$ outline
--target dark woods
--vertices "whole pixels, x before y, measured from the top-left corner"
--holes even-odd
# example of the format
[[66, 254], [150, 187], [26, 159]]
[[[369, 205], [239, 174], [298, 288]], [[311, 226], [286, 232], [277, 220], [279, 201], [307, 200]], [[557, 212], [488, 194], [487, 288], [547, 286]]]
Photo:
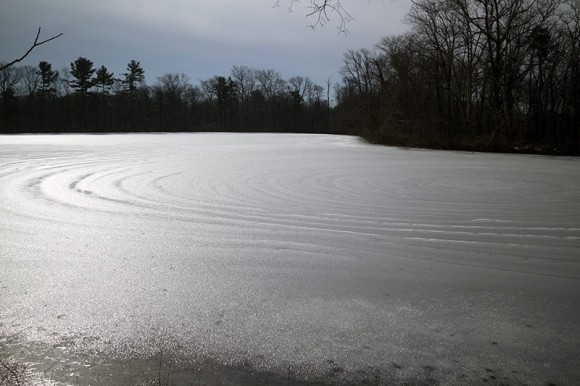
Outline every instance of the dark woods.
[[578, 154], [580, 147], [580, 3], [575, 0], [415, 0], [406, 20], [412, 28], [408, 34], [383, 38], [373, 49], [351, 50], [344, 54], [341, 84], [321, 86], [302, 76], [285, 79], [273, 69], [261, 70], [235, 65], [227, 76], [215, 76], [192, 86], [186, 75], [167, 73], [150, 85], [145, 84], [145, 70], [138, 61], [130, 60], [124, 73], [115, 75], [104, 66], [96, 67], [89, 59], [80, 57], [63, 70], [55, 71], [50, 63], [40, 62], [38, 66], [8, 67], [0, 71], [0, 133], [39, 132], [222, 131], [253, 131], [343, 133], [360, 135], [372, 142], [394, 145], [458, 149]]
[[145, 70], [138, 61], [133, 60], [128, 63], [126, 71], [117, 77], [104, 66], [96, 68], [91, 60], [81, 57], [57, 73], [48, 62], [40, 62], [38, 66], [10, 67], [0, 73], [0, 89], [2, 96], [0, 115], [1, 132], [8, 133], [31, 132], [114, 132], [153, 131], [249, 131], [328, 132], [329, 122], [328, 91], [303, 77], [295, 77], [285, 80], [275, 70], [257, 70], [242, 66], [234, 66], [229, 76], [217, 76], [203, 81], [198, 85], [192, 85], [186, 75], [169, 73], [162, 76], [151, 86], [145, 84]]
[[407, 19], [412, 31], [407, 34], [385, 38], [371, 50], [350, 51], [345, 54], [342, 74], [344, 82], [337, 95], [342, 125], [363, 130], [362, 134], [371, 141], [408, 146], [503, 151], [524, 151], [554, 153], [578, 153], [580, 121], [580, 2], [547, 0], [415, 0]]

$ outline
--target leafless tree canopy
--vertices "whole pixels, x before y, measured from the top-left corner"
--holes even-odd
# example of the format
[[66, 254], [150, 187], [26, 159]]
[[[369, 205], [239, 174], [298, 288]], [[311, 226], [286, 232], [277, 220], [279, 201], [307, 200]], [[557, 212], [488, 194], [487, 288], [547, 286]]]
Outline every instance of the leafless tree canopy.
[[[297, 75], [285, 80], [276, 69], [256, 69], [245, 66], [234, 66], [230, 75], [217, 75], [193, 86], [184, 75], [167, 73], [152, 86], [146, 86], [143, 68], [137, 60], [130, 61], [124, 80], [116, 79], [103, 65], [95, 78], [91, 60], [80, 58], [57, 75], [48, 62], [40, 62], [37, 70], [29, 66], [1, 65], [0, 76], [0, 133], [97, 131], [251, 131], [345, 133], [360, 135], [369, 141], [393, 145], [431, 147], [450, 149], [580, 154], [580, 0], [411, 0], [412, 6], [405, 19], [411, 29], [404, 34], [384, 37], [373, 48], [351, 49], [344, 54], [340, 83], [334, 86], [335, 94], [331, 99], [331, 81], [327, 81], [325, 101], [323, 87], [315, 84], [306, 76]], [[314, 27], [341, 20], [340, 30], [346, 32], [345, 24], [352, 19], [337, 0], [294, 0], [272, 0], [272, 3], [307, 9]], [[40, 41], [40, 29], [31, 49], [59, 36]]]
[[[339, 26], [337, 27], [340, 33], [348, 33], [347, 24], [353, 20], [355, 20], [343, 6], [341, 0], [310, 0], [307, 6], [308, 12], [307, 17], [311, 18], [315, 21], [308, 26], [314, 29], [328, 24], [334, 16], [338, 18], [339, 22]], [[301, 2], [298, 0], [288, 0], [289, 6], [289, 11], [293, 11], [295, 4]], [[280, 6], [280, 0], [276, 0], [275, 6]]]
[[571, 152], [579, 148], [580, 132], [580, 8], [578, 0], [412, 0], [412, 6], [406, 20], [412, 29], [403, 35], [386, 37], [372, 49], [349, 50], [344, 56], [343, 85], [337, 92], [338, 106], [347, 106], [342, 121], [354, 128], [365, 127], [363, 135], [372, 141], [409, 146], [463, 147], [472, 149]]
[[53, 40], [63, 35], [63, 33], [60, 33], [49, 38], [41, 41], [39, 41], [41, 31], [41, 27], [39, 27], [34, 41], [28, 50], [19, 58], [8, 63], [0, 65], [0, 71], [4, 70], [4, 69], [22, 61], [37, 47]]

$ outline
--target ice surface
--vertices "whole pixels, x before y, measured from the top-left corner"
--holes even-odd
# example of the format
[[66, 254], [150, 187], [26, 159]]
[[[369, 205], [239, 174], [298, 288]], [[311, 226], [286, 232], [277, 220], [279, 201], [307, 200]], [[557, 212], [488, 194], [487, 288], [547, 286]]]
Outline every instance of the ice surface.
[[390, 383], [407, 382], [476, 383], [485, 381], [537, 384], [570, 384], [580, 376], [580, 159], [410, 150], [365, 145], [353, 137], [314, 135], [257, 134], [0, 136], [0, 350], [60, 381], [98, 384], [112, 381], [96, 369], [123, 363], [121, 373], [162, 352], [177, 363], [212, 363], [304, 380]]

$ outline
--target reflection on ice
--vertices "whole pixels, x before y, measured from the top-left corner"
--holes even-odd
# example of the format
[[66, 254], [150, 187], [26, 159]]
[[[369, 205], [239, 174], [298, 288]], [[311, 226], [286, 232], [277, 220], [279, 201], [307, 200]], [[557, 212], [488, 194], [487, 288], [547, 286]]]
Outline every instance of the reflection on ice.
[[43, 376], [66, 382], [105, 384], [140, 375], [144, 368], [154, 369], [160, 352], [175, 363], [173, 375], [178, 383], [194, 376], [236, 378], [252, 384], [251, 374], [261, 374], [273, 383], [307, 380], [338, 382], [447, 382], [568, 383], [580, 377], [576, 361], [580, 354], [580, 172], [579, 159], [403, 150], [365, 145], [354, 138], [337, 136], [264, 134], [173, 134], [169, 135], [51, 136], [0, 136], [0, 351], [32, 365]]

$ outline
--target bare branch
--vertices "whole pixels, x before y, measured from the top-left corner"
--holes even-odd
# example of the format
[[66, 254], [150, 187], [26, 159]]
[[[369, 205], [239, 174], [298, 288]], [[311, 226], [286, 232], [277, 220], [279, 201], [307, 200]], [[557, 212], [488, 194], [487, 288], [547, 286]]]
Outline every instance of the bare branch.
[[39, 27], [33, 44], [32, 45], [25, 54], [21, 56], [21, 57], [1, 66], [0, 67], [0, 71], [15, 64], [20, 62], [28, 56], [32, 51], [32, 50], [41, 45], [51, 41], [63, 35], [63, 33], [59, 33], [59, 34], [52, 37], [39, 42], [39, 39], [41, 31], [41, 27]]
[[[331, 15], [338, 16], [340, 22], [338, 27], [339, 33], [348, 33], [348, 29], [346, 27], [348, 23], [354, 20], [354, 19], [342, 5], [341, 0], [310, 0], [310, 5], [307, 6], [310, 10], [306, 16], [311, 17], [316, 21], [308, 26], [313, 29], [327, 25], [331, 21]], [[295, 3], [300, 3], [300, 0], [288, 0], [289, 4], [288, 11], [292, 13]], [[278, 7], [280, 4], [280, 0], [276, 0], [273, 7]]]
[[329, 15], [334, 14], [338, 15], [340, 22], [338, 27], [339, 33], [348, 33], [348, 29], [346, 28], [346, 24], [354, 20], [354, 19], [342, 5], [341, 0], [325, 0], [321, 1], [317, 0], [310, 0], [311, 4], [309, 7], [312, 11], [306, 16], [310, 17], [313, 16], [316, 18], [316, 22], [309, 26], [314, 29], [317, 27], [326, 25], [331, 19]]

